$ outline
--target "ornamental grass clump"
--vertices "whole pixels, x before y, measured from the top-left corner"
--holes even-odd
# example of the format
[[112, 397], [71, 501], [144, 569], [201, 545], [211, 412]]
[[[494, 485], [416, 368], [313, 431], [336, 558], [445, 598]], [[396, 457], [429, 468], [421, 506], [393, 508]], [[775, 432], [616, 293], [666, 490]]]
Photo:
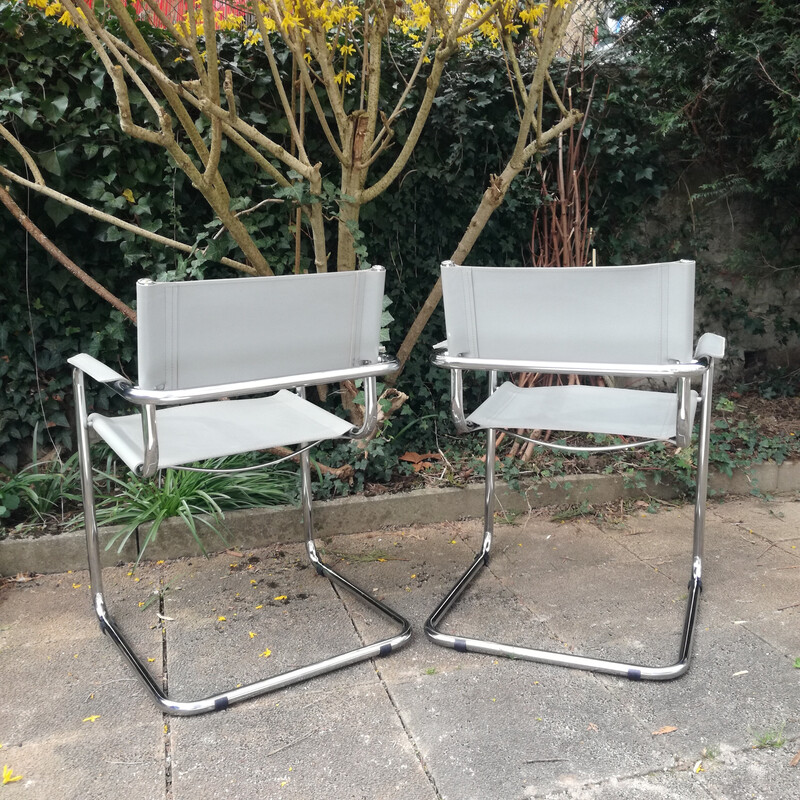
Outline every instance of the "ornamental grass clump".
[[[208, 528], [227, 546], [223, 524], [225, 511], [246, 508], [292, 503], [297, 495], [295, 476], [290, 470], [257, 468], [252, 454], [233, 457], [213, 459], [194, 465], [202, 470], [231, 470], [255, 468], [244, 472], [202, 472], [168, 468], [153, 479], [143, 479], [128, 473], [122, 478], [110, 470], [96, 472], [109, 493], [98, 502], [96, 509], [97, 525], [123, 526], [109, 541], [106, 550], [116, 545], [119, 553], [133, 534], [143, 525], [150, 525], [138, 543], [139, 559], [156, 536], [165, 519], [176, 517], [183, 521], [202, 552], [206, 554], [206, 548], [200, 533], [202, 525]], [[83, 524], [82, 514], [73, 524]]]

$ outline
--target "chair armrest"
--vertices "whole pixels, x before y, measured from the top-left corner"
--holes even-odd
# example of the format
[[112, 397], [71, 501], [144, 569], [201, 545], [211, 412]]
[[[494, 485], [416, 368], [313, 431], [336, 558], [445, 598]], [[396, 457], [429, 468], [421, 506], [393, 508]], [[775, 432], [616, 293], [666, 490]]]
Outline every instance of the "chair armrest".
[[725, 354], [726, 342], [725, 338], [719, 335], [711, 333], [704, 333], [698, 341], [695, 351], [695, 358], [712, 358], [719, 359], [723, 358]]
[[433, 364], [443, 368], [487, 371], [492, 370], [503, 372], [521, 373], [525, 372], [534, 373], [592, 375], [610, 375], [630, 377], [700, 377], [706, 371], [706, 364], [696, 361], [685, 363], [655, 364], [631, 364], [535, 361], [519, 360], [501, 360], [453, 356], [437, 353], [432, 360]]
[[432, 349], [437, 352], [446, 351], [448, 346], [447, 340], [444, 340], [433, 345]]
[[142, 389], [127, 382], [111, 386], [130, 402], [139, 405], [152, 404], [163, 406], [202, 402], [218, 399], [273, 392], [283, 389], [295, 389], [300, 386], [311, 386], [372, 377], [378, 377], [397, 371], [399, 364], [396, 359], [384, 357], [379, 361], [350, 368], [293, 375], [186, 389], [166, 390]]
[[95, 358], [85, 353], [80, 353], [68, 359], [69, 364], [77, 368], [98, 382], [109, 384], [118, 381], [128, 382], [125, 377], [109, 367]]

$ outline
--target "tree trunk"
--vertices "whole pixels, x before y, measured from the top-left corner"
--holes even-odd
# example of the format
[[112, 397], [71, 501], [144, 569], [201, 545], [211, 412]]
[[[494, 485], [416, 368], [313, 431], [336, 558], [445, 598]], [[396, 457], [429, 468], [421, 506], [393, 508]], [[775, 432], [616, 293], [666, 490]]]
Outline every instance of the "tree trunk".
[[347, 270], [351, 271], [356, 269], [356, 260], [355, 243], [352, 232], [351, 227], [357, 229], [360, 213], [360, 205], [356, 203], [342, 202], [340, 206], [338, 230], [337, 270], [342, 271]]

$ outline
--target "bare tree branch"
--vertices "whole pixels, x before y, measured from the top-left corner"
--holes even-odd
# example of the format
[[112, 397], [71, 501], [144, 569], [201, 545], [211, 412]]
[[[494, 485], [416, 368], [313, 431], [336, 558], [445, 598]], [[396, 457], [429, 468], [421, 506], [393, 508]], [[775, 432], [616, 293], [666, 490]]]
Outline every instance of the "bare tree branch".
[[59, 248], [55, 246], [18, 206], [8, 192], [0, 185], [0, 200], [25, 230], [55, 259], [93, 291], [122, 313], [135, 324], [136, 320], [136, 313], [128, 306], [68, 258]]
[[[145, 229], [132, 223], [125, 221], [87, 205], [73, 198], [42, 185], [30, 181], [5, 168], [0, 165], [0, 175], [18, 184], [84, 213], [94, 218], [148, 239], [162, 245], [187, 253], [192, 253], [195, 248], [189, 245]], [[246, 274], [255, 274], [253, 267], [244, 263], [223, 257], [220, 262]]]

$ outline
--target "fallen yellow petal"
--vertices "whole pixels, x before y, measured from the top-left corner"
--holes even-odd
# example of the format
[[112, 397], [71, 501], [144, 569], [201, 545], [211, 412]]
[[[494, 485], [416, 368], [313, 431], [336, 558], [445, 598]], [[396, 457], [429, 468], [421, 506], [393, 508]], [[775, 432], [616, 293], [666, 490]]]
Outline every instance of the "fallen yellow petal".
[[76, 589], [80, 588], [82, 584], [78, 583], [73, 583], [72, 586], [75, 590]]
[[88, 717], [83, 719], [82, 722], [89, 722], [93, 723], [98, 719], [100, 718], [100, 715], [92, 715]]
[[274, 599], [276, 601], [282, 601], [288, 599], [286, 595], [275, 596]]
[[151, 658], [149, 656], [147, 660], [149, 663], [153, 663], [155, 660], [155, 658]]
[[258, 605], [254, 608], [257, 610], [259, 610], [263, 608], [263, 605]]
[[269, 649], [265, 649], [265, 651], [258, 656], [267, 658], [271, 656], [271, 652]]
[[23, 776], [19, 775], [13, 776], [13, 770], [5, 764], [3, 770], [3, 785], [21, 780]]
[[257, 634], [255, 632], [251, 631], [249, 631], [249, 636], [251, 639], [256, 637]]
[[218, 621], [226, 621], [226, 617], [224, 616], [218, 616]]

